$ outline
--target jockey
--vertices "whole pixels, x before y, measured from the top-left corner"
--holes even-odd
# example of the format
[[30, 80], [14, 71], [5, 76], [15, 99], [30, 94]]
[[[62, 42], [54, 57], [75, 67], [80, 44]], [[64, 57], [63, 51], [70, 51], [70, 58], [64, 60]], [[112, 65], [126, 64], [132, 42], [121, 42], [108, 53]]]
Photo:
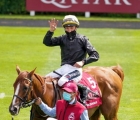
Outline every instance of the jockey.
[[[81, 80], [82, 76], [82, 68], [83, 66], [93, 62], [98, 61], [99, 57], [99, 54], [89, 41], [89, 39], [85, 36], [77, 33], [77, 28], [78, 28], [80, 24], [76, 16], [72, 15], [66, 15], [63, 20], [62, 22], [62, 26], [64, 27], [65, 34], [57, 37], [53, 37], [54, 32], [56, 29], [59, 21], [54, 18], [49, 21], [50, 29], [49, 29], [44, 37], [43, 42], [46, 46], [60, 46], [61, 52], [61, 67], [54, 71], [46, 75], [46, 76], [50, 76], [54, 78], [61, 78], [58, 80], [58, 84], [61, 88], [66, 82], [73, 80], [77, 83]], [[84, 96], [83, 100], [85, 100], [87, 95], [87, 91], [84, 87], [83, 89], [83, 96]], [[86, 55], [88, 54], [88, 56], [86, 59]]]
[[43, 112], [51, 117], [56, 117], [56, 119], [52, 118], [46, 119], [49, 120], [89, 120], [88, 116], [88, 112], [86, 107], [79, 102], [77, 100], [78, 88], [76, 84], [72, 81], [68, 81], [70, 82], [66, 82], [63, 86], [62, 88], [63, 92], [62, 90], [62, 95], [63, 99], [59, 100], [57, 100], [56, 105], [52, 108], [50, 107], [41, 100], [41, 98], [36, 99], [35, 104], [39, 106]]

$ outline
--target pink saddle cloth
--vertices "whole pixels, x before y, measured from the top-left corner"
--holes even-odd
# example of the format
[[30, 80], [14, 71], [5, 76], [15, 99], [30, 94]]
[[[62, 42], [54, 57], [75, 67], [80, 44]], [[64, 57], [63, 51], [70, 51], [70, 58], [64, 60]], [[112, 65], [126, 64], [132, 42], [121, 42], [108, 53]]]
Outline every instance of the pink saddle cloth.
[[89, 92], [87, 98], [89, 99], [87, 99], [85, 104], [87, 108], [88, 109], [98, 106], [102, 104], [101, 93], [100, 95], [100, 90], [97, 83], [93, 77], [87, 73], [85, 72], [83, 72], [82, 78], [78, 83], [83, 85], [87, 87], [87, 89], [88, 87], [90, 91]]

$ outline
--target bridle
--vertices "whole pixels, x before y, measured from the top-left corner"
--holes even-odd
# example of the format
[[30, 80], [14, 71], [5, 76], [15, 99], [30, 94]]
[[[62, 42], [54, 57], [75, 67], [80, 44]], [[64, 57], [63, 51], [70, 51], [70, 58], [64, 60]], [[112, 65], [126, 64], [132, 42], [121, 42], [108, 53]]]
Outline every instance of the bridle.
[[37, 97], [33, 91], [33, 93], [35, 97], [35, 99], [27, 101], [27, 98], [31, 89], [32, 83], [33, 82], [32, 79], [26, 78], [23, 79], [30, 81], [28, 82], [30, 83], [28, 88], [27, 91], [26, 95], [22, 98], [19, 96], [14, 94], [13, 97], [16, 97], [22, 101], [20, 105], [20, 108], [25, 108], [30, 106], [34, 103], [37, 98]]
[[[29, 107], [34, 103], [35, 103], [35, 102], [37, 98], [36, 94], [33, 92], [33, 94], [35, 97], [36, 98], [28, 101], [27, 102], [27, 98], [31, 89], [33, 80], [28, 78], [25, 78], [23, 79], [28, 80], [30, 84], [29, 85], [28, 90], [27, 88], [27, 92], [25, 96], [26, 97], [21, 98], [20, 96], [14, 94], [13, 97], [16, 97], [22, 101], [20, 105], [19, 104], [20, 108], [24, 108]], [[38, 112], [38, 114], [40, 114], [40, 116], [45, 117], [49, 116], [47, 115], [41, 115], [41, 113]], [[12, 115], [12, 120], [14, 120], [14, 118]]]
[[[24, 108], [29, 107], [36, 101], [37, 98], [38, 100], [38, 98], [35, 93], [35, 92], [32, 91], [33, 95], [35, 99], [30, 100], [27, 100], [29, 93], [31, 90], [32, 85], [33, 81], [33, 80], [26, 77], [25, 79], [24, 77], [24, 79], [29, 81], [29, 85], [25, 96], [22, 98], [19, 96], [14, 94], [13, 97], [17, 97], [20, 101], [21, 99], [21, 103], [20, 106], [19, 104], [20, 108]], [[57, 99], [59, 94], [59, 98], [61, 99], [60, 91], [58, 89], [54, 83], [54, 81], [52, 81], [53, 87], [55, 92], [54, 97], [55, 98], [53, 102], [55, 106]], [[39, 115], [43, 117], [48, 117], [48, 115], [42, 115], [42, 114], [38, 112]], [[58, 96], [57, 94], [58, 92]], [[13, 120], [13, 118], [11, 119]]]

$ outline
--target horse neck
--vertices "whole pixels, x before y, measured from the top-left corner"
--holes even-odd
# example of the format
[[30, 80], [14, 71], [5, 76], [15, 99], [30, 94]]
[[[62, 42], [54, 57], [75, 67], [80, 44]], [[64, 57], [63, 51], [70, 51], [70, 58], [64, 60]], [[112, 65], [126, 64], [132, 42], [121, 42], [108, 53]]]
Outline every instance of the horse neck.
[[57, 80], [54, 79], [50, 77], [48, 77], [45, 79], [46, 87], [46, 92], [44, 96], [45, 96], [45, 99], [44, 100], [46, 103], [47, 104], [51, 107], [53, 107], [56, 103], [57, 100], [60, 99], [59, 95], [59, 91], [57, 85]]
[[33, 85], [33, 91], [36, 97], [41, 97], [41, 99], [46, 90], [46, 88], [44, 80], [42, 77], [36, 74], [34, 74], [31, 79], [32, 79]]
[[[60, 96], [58, 94], [58, 90], [55, 90], [57, 82], [53, 78], [49, 77], [48, 77], [45, 79], [42, 77], [36, 74], [35, 73], [32, 77], [33, 85], [33, 89], [35, 90], [33, 90], [36, 97], [40, 97], [44, 103], [46, 103], [48, 106], [53, 107], [55, 105], [56, 101], [56, 100], [60, 99]], [[54, 86], [53, 84], [54, 82]]]

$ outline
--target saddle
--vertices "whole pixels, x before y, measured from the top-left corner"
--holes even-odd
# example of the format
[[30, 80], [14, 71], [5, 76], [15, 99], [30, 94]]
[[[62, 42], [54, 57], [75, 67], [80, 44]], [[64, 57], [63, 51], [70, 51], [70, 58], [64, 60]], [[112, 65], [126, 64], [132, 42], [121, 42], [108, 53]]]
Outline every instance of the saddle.
[[[83, 72], [82, 75], [82, 79], [77, 83], [79, 94], [77, 97], [78, 101], [80, 102], [87, 107], [87, 109], [95, 107], [100, 105], [101, 103], [102, 105], [101, 94], [101, 93], [98, 85], [94, 78], [89, 74], [85, 72]], [[56, 81], [56, 79], [59, 80], [59, 78], [54, 78]], [[56, 72], [55, 72], [55, 73], [59, 74]]]

